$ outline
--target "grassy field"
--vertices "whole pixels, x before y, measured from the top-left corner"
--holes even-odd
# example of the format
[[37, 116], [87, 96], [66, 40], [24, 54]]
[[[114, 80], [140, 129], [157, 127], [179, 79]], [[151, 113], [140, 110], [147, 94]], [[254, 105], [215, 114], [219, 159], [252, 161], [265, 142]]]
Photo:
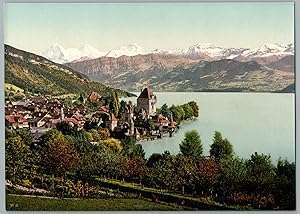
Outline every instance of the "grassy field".
[[106, 210], [104, 211], [115, 210], [113, 211], [122, 210], [183, 210], [183, 207], [178, 206], [164, 203], [157, 203], [143, 199], [118, 199], [114, 198], [108, 199], [66, 199], [44, 198], [38, 198], [34, 196], [28, 196], [6, 195], [6, 209], [9, 211], [69, 211], [73, 210], [82, 211], [99, 211]]
[[[202, 203], [205, 205], [213, 207], [215, 206], [219, 208], [220, 209], [241, 209], [233, 206], [226, 206], [214, 201], [210, 198], [204, 198], [194, 197], [190, 195], [183, 195], [179, 193], [174, 193], [169, 192], [166, 190], [159, 190], [154, 188], [144, 187], [138, 184], [130, 183], [119, 181], [106, 179], [96, 178], [96, 180], [109, 184], [113, 184], [119, 187], [125, 187], [135, 190], [133, 189], [139, 190], [144, 192], [155, 193], [160, 195], [171, 196], [178, 199], [178, 201], [184, 200], [188, 200], [196, 202]], [[241, 208], [244, 209], [246, 208]]]

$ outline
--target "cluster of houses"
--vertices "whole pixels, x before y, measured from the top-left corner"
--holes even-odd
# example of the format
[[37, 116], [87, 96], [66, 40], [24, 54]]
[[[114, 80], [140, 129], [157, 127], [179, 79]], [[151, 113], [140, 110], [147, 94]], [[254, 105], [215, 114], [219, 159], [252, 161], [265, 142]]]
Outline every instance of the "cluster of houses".
[[[82, 129], [87, 121], [96, 124], [104, 128], [108, 128], [114, 136], [130, 135], [134, 135], [137, 139], [146, 134], [142, 124], [147, 120], [152, 120], [155, 127], [155, 129], [147, 133], [153, 136], [162, 137], [164, 133], [173, 134], [176, 128], [176, 124], [170, 117], [170, 119], [161, 115], [156, 115], [156, 106], [157, 98], [149, 88], [144, 88], [138, 98], [136, 108], [129, 102], [126, 107], [124, 118], [125, 118], [122, 122], [118, 120], [114, 114], [110, 111], [109, 106], [99, 106], [96, 112], [88, 113], [86, 108], [83, 103], [74, 107], [63, 106], [59, 99], [52, 98], [51, 96], [39, 96], [25, 99], [21, 101], [6, 101], [5, 106], [5, 125], [6, 129], [29, 128], [35, 139], [38, 139], [42, 134], [50, 129], [55, 127], [58, 123], [63, 121], [68, 123], [75, 127], [79, 130]], [[89, 97], [90, 100], [95, 101], [102, 98], [97, 92], [92, 92]]]

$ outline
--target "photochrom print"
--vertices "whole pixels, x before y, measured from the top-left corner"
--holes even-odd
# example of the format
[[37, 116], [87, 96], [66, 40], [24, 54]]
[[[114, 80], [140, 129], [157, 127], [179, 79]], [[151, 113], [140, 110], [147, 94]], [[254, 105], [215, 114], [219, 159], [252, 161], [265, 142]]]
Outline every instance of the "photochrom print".
[[61, 211], [76, 210], [80, 211], [171, 210], [295, 210], [295, 98], [294, 39], [294, 2], [196, 2], [190, 3], [5, 3], [4, 8], [5, 124], [5, 175], [6, 209], [10, 211]]

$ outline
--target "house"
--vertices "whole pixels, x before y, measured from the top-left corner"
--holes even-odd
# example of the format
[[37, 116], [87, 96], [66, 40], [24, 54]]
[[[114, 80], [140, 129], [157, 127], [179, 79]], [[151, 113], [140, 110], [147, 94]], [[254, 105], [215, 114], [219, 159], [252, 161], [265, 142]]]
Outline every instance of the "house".
[[37, 128], [42, 127], [45, 123], [44, 118], [42, 117], [34, 117], [36, 118], [32, 118], [28, 120], [29, 124], [29, 127], [33, 128]]
[[50, 123], [52, 116], [47, 112], [34, 112], [33, 114], [33, 118], [32, 118], [28, 120], [29, 124], [29, 127], [38, 127], [36, 128], [43, 127], [47, 122], [48, 126], [52, 126], [48, 124]]
[[156, 97], [150, 89], [146, 87], [141, 93], [137, 99], [137, 109], [138, 113], [141, 109], [144, 109], [146, 112], [148, 119], [150, 116], [154, 116], [156, 111], [156, 107], [155, 105], [157, 101], [157, 99]]
[[22, 116], [23, 115], [17, 114], [19, 115], [6, 115], [5, 118], [5, 126], [8, 128], [16, 129], [17, 128], [28, 128], [29, 126], [27, 119]]
[[63, 121], [68, 123], [72, 125], [70, 126], [77, 127], [78, 129], [82, 128], [81, 124], [74, 118], [64, 118], [64, 120]]
[[58, 125], [57, 124], [61, 122], [62, 120], [63, 119], [59, 116], [56, 116], [49, 120], [50, 122], [49, 127], [54, 128]]
[[170, 122], [169, 119], [161, 114], [159, 115], [153, 116], [152, 119], [154, 123], [154, 124], [156, 127], [163, 126], [167, 127], [168, 126]]
[[96, 101], [101, 98], [101, 95], [99, 93], [95, 92], [91, 92], [91, 93], [88, 97], [89, 100], [92, 101]]

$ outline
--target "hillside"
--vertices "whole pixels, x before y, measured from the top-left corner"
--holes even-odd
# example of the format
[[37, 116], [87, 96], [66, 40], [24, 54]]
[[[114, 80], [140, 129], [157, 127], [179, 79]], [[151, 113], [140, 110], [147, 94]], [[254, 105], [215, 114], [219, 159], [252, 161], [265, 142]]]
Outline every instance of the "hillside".
[[232, 59], [224, 59], [213, 61], [195, 60], [176, 55], [168, 54], [147, 54], [149, 55], [122, 56], [117, 58], [107, 57], [101, 57], [96, 59], [67, 63], [66, 65], [88, 76], [93, 80], [125, 90], [134, 91], [138, 91], [144, 86], [149, 86], [156, 91], [242, 91], [265, 92], [273, 92], [281, 90], [294, 82], [294, 73], [290, 72], [273, 69], [262, 65], [254, 61], [249, 61], [243, 62]]
[[294, 67], [295, 63], [294, 62], [294, 57], [295, 59], [294, 55], [290, 55], [288, 56], [287, 56], [278, 60], [272, 62], [266, 65], [267, 67], [279, 70], [290, 72], [294, 72]]
[[[45, 94], [58, 95], [70, 93], [79, 94], [88, 94], [94, 91], [100, 92], [102, 94], [111, 93], [114, 89], [106, 86], [100, 83], [94, 82], [89, 80], [88, 77], [65, 66], [53, 62], [43, 57], [21, 50], [15, 48], [5, 44], [5, 83], [12, 84], [28, 92]], [[130, 94], [121, 90], [117, 90], [120, 95], [129, 96]]]
[[294, 93], [295, 91], [295, 84], [294, 83], [290, 85], [278, 92], [283, 93]]

